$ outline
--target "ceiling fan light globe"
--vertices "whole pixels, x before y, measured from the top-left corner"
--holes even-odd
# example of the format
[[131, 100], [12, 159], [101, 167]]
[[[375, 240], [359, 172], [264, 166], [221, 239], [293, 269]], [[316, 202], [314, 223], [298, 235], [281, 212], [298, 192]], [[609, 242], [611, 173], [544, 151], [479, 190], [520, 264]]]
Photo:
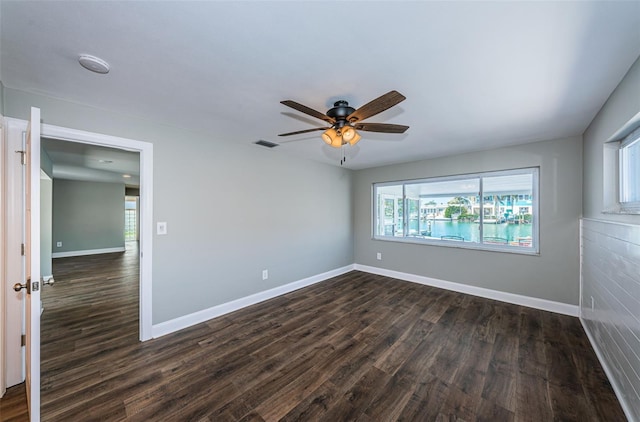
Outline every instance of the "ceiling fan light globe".
[[329, 128], [331, 129], [326, 130], [321, 136], [323, 140], [326, 144], [331, 145], [332, 143], [333, 136], [332, 131], [335, 135], [335, 131], [333, 128]]
[[336, 134], [336, 135], [332, 140], [331, 146], [335, 148], [340, 148], [343, 144], [343, 140], [342, 136]]
[[354, 129], [355, 135], [350, 141], [348, 141], [351, 146], [355, 145], [361, 138], [361, 137]]
[[322, 134], [322, 138], [325, 143], [332, 147], [337, 148], [341, 147], [343, 143], [342, 134], [341, 136], [341, 131], [337, 130], [334, 128], [329, 128]]
[[342, 129], [342, 136], [344, 141], [350, 143], [352, 140], [357, 134], [357, 133], [354, 128], [350, 127], [346, 127]]

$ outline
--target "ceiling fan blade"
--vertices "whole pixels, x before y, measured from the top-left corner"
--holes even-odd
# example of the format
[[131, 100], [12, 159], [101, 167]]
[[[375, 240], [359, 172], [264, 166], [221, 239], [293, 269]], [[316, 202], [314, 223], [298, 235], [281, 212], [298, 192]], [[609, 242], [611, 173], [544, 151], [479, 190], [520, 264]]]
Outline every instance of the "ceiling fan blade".
[[285, 100], [280, 103], [306, 114], [311, 116], [325, 121], [331, 124], [335, 124], [335, 119], [332, 118], [322, 113], [310, 108], [306, 106], [291, 100]]
[[329, 128], [324, 127], [326, 128], [315, 128], [304, 130], [280, 134], [277, 136], [287, 136], [306, 133], [317, 131], [323, 130], [322, 131], [329, 129]]
[[410, 127], [408, 126], [394, 124], [374, 123], [359, 123], [354, 125], [357, 130], [386, 133], [403, 133]]
[[366, 119], [367, 118], [375, 115], [392, 107], [406, 99], [406, 97], [394, 90], [393, 90], [377, 98], [362, 106], [349, 115], [346, 119], [350, 122], [353, 122]]

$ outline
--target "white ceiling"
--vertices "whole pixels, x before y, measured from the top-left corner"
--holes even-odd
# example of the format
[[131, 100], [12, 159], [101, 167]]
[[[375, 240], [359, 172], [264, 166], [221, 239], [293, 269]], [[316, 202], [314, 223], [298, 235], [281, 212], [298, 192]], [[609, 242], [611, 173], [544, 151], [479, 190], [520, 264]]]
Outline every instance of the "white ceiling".
[[[53, 163], [53, 179], [77, 180], [116, 183], [122, 183], [128, 186], [135, 187], [139, 186], [139, 153], [92, 145], [75, 142], [63, 141], [55, 139], [41, 138], [42, 146]], [[126, 179], [124, 175], [131, 176]]]
[[[287, 98], [324, 112], [338, 99], [345, 99], [355, 108], [395, 88], [407, 97], [406, 102], [365, 121], [410, 125], [405, 135], [365, 133], [357, 147], [347, 149], [347, 168], [356, 169], [581, 134], [640, 53], [640, 2], [481, 2], [293, 2], [289, 1], [119, 2], [1, 1], [1, 76], [4, 86], [148, 118], [211, 134], [212, 142], [250, 143], [258, 140], [291, 141], [272, 150], [339, 165], [339, 151], [323, 145], [319, 132], [280, 139], [276, 134], [324, 125], [278, 103]], [[93, 74], [78, 66], [77, 55], [83, 53], [97, 55], [112, 65], [108, 75]]]

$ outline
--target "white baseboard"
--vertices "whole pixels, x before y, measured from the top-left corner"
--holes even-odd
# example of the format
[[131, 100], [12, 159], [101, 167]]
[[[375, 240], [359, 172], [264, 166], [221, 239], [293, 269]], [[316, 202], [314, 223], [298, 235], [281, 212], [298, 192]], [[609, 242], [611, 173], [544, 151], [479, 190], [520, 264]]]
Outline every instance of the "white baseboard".
[[627, 401], [627, 397], [620, 388], [616, 380], [614, 372], [611, 369], [607, 361], [604, 357], [588, 326], [585, 322], [584, 318], [580, 316], [580, 321], [592, 347], [608, 379], [613, 390], [616, 395], [625, 415], [629, 421], [633, 421], [631, 407]]
[[344, 267], [336, 269], [264, 291], [190, 314], [157, 324], [152, 326], [152, 337], [156, 338], [197, 324], [272, 298], [285, 294], [316, 283], [344, 274], [354, 269], [354, 265], [349, 265]]
[[125, 248], [123, 245], [122, 247], [106, 248], [102, 249], [82, 250], [76, 251], [58, 252], [52, 253], [52, 258], [57, 258], [70, 257], [90, 255], [110, 253], [121, 252], [125, 252]]
[[299, 289], [346, 273], [353, 270], [361, 271], [385, 276], [467, 294], [552, 312], [573, 316], [578, 316], [579, 310], [578, 306], [483, 288], [390, 270], [357, 264], [353, 264], [310, 277], [265, 291], [241, 298], [190, 314], [152, 325], [152, 337], [157, 338], [249, 306]]
[[537, 298], [510, 293], [452, 282], [406, 273], [375, 267], [357, 264], [354, 264], [354, 269], [360, 271], [381, 275], [412, 282], [467, 294], [533, 308], [577, 317], [579, 314], [579, 306], [573, 305]]

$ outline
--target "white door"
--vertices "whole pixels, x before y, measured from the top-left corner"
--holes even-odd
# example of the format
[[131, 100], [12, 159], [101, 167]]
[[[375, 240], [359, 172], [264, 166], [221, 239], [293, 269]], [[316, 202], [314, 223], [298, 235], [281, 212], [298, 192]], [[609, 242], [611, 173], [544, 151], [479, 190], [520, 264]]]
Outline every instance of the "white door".
[[25, 214], [24, 223], [25, 267], [23, 283], [13, 287], [17, 290], [26, 290], [25, 299], [26, 361], [26, 390], [30, 420], [32, 422], [40, 422], [40, 289], [42, 289], [40, 271], [40, 109], [32, 107], [30, 120], [27, 127], [25, 145]]

